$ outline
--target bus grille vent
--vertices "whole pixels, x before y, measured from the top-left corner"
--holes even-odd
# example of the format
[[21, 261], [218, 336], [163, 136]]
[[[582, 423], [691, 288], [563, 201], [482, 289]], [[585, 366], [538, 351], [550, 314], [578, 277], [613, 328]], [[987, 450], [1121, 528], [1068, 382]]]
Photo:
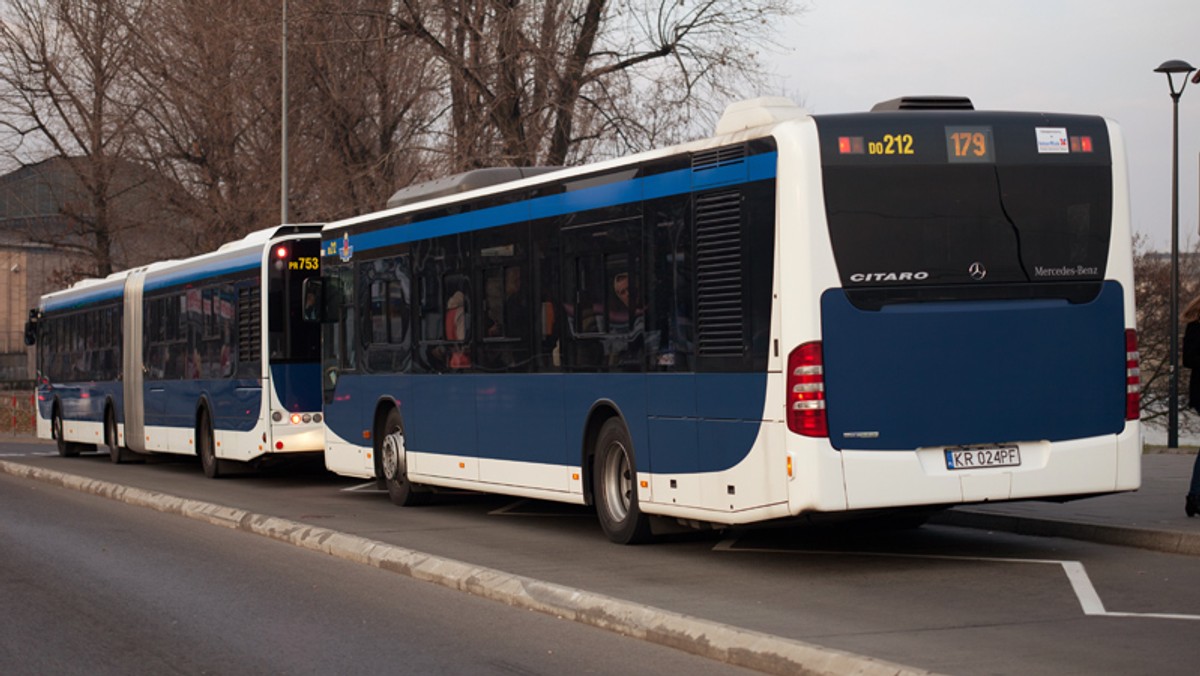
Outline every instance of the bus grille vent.
[[726, 146], [694, 153], [692, 157], [692, 171], [711, 169], [743, 163], [745, 159], [745, 147], [742, 143], [737, 145]]
[[240, 288], [238, 292], [238, 358], [240, 363], [256, 362], [259, 358], [259, 346], [261, 342], [260, 310], [261, 306], [260, 293], [258, 288]]
[[742, 237], [741, 235], [741, 196], [739, 191], [721, 191], [697, 195], [695, 205], [696, 246], [697, 321], [698, 355], [711, 357], [741, 357], [744, 352]]

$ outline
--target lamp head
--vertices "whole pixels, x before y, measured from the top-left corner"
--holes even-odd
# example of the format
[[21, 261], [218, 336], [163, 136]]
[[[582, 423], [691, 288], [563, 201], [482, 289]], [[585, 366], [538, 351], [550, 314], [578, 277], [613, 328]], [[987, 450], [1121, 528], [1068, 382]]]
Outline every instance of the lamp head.
[[1157, 72], [1169, 74], [1182, 73], [1191, 73], [1195, 68], [1185, 61], [1176, 59], [1172, 59], [1163, 63], [1153, 70]]
[[[1188, 75], [1192, 73], [1196, 69], [1190, 64], [1184, 60], [1173, 59], [1163, 63], [1153, 71], [1163, 73], [1167, 76], [1170, 89], [1171, 97], [1177, 102], [1188, 82]], [[1181, 85], [1176, 92], [1174, 77], [1177, 74], [1182, 74], [1183, 76]], [[1193, 82], [1197, 81], [1197, 78], [1193, 78]]]

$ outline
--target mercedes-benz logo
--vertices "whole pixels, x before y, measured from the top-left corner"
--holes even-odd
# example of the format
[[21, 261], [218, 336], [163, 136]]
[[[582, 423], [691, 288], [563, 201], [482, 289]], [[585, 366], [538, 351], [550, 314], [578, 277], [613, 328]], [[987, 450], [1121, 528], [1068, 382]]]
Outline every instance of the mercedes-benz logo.
[[976, 261], [969, 266], [968, 271], [972, 279], [977, 281], [982, 280], [986, 277], [987, 273], [986, 267], [980, 262]]

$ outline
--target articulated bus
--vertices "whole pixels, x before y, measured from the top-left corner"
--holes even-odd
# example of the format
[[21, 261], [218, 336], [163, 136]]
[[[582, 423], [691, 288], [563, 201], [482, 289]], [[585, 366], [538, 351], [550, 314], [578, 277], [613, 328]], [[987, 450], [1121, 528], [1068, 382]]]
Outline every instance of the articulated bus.
[[512, 181], [496, 169], [400, 191], [385, 211], [325, 225], [322, 236], [322, 372], [328, 469], [385, 483], [393, 502], [413, 505], [441, 486], [595, 505], [603, 531], [616, 543], [646, 541], [655, 525], [730, 525], [824, 513], [853, 513], [1039, 498], [1066, 499], [1136, 489], [1140, 482], [1139, 381], [1124, 143], [1115, 123], [1089, 115], [975, 111], [968, 99], [923, 97], [889, 100], [864, 113], [811, 115], [784, 99], [758, 99], [730, 106], [710, 139], [587, 166], [543, 172], [524, 170]]
[[156, 452], [199, 456], [206, 476], [215, 477], [239, 470], [239, 465], [299, 453], [320, 453], [323, 446], [320, 406], [318, 327], [301, 319], [306, 307], [301, 290], [306, 279], [319, 275], [319, 225], [288, 225], [263, 230], [194, 258], [162, 262], [118, 273], [101, 280], [82, 280], [68, 289], [45, 295], [31, 316], [26, 339], [38, 344], [37, 436], [56, 440], [60, 455], [77, 456], [80, 451], [106, 447], [114, 463], [134, 460], [138, 453]]

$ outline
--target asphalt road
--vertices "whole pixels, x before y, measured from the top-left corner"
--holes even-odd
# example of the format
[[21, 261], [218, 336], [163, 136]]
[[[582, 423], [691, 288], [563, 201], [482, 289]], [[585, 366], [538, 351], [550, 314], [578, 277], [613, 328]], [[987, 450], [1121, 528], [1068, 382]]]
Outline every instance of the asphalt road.
[[0, 672], [7, 674], [330, 674], [353, 673], [469, 674], [621, 674], [626, 673], [735, 674], [743, 671], [664, 647], [490, 601], [246, 534], [0, 474]]
[[45, 444], [0, 443], [2, 458], [273, 515], [731, 625], [945, 673], [964, 674], [1193, 674], [1200, 659], [1200, 569], [1195, 558], [1073, 541], [940, 526], [901, 531], [849, 530], [839, 526], [748, 529], [674, 537], [652, 546], [620, 547], [607, 542], [589, 510], [554, 504], [466, 494], [442, 495], [429, 507], [401, 509], [361, 482], [336, 478], [315, 468], [286, 468], [263, 474], [218, 481], [204, 479], [193, 461], [112, 466], [103, 455], [70, 459], [45, 456], [54, 450]]

